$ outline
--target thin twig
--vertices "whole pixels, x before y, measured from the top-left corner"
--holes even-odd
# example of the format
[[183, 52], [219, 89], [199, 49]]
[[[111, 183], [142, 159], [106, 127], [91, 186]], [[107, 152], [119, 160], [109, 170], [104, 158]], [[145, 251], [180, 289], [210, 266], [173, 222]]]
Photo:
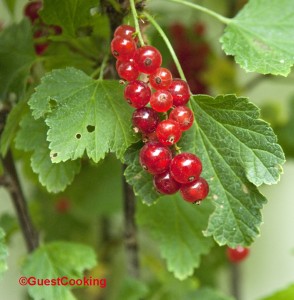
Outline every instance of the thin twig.
[[28, 252], [34, 251], [38, 246], [39, 242], [38, 241], [38, 236], [36, 231], [32, 223], [28, 210], [27, 205], [21, 185], [18, 176], [15, 166], [11, 151], [9, 150], [6, 156], [2, 159], [4, 170], [4, 174], [2, 177], [1, 183], [5, 186], [10, 194], [13, 204], [15, 208], [20, 225], [26, 244]]
[[[135, 211], [136, 207], [135, 202], [135, 197], [133, 191], [131, 187], [125, 180], [123, 175], [123, 180], [124, 202], [124, 211], [125, 233], [125, 242], [127, 261], [127, 273], [133, 277], [138, 278], [140, 271], [138, 253], [137, 230], [135, 220]], [[126, 166], [125, 164], [122, 169], [125, 170]]]
[[231, 293], [234, 298], [234, 299], [239, 300], [241, 299], [240, 282], [240, 269], [238, 264], [232, 262], [230, 271], [231, 275]]

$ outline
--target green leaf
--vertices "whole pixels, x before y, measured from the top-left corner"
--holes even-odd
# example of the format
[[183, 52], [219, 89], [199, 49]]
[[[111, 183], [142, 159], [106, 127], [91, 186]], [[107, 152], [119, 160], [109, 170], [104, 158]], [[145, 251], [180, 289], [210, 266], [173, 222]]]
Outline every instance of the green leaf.
[[62, 191], [73, 181], [74, 177], [80, 170], [80, 161], [70, 161], [63, 163], [53, 164], [50, 159], [50, 152], [48, 143], [46, 140], [46, 133], [47, 129], [46, 125], [42, 119], [36, 120], [28, 113], [22, 120], [20, 124], [20, 129], [16, 137], [16, 148], [29, 152], [33, 152], [31, 158], [31, 164], [33, 171], [39, 175], [39, 180], [42, 185], [46, 187], [48, 191], [56, 193]]
[[268, 0], [250, 0], [247, 4], [228, 24], [224, 34], [221, 39], [223, 50], [229, 55], [234, 55], [236, 62], [247, 71], [254, 72], [258, 72], [264, 74], [270, 74], [287, 76], [294, 62], [294, 43], [293, 39], [294, 31], [294, 6], [292, 0], [272, 0], [269, 5]]
[[35, 55], [31, 30], [31, 26], [28, 20], [23, 20], [21, 23], [12, 25], [3, 30], [0, 34], [0, 100], [6, 99], [9, 92], [12, 92], [18, 95], [22, 94], [31, 66], [35, 59]]
[[287, 300], [294, 299], [294, 284], [291, 285], [285, 289], [277, 292], [270, 296], [261, 299], [264, 300]]
[[[22, 272], [24, 276], [30, 277], [34, 276], [38, 279], [54, 279], [61, 278], [65, 276], [68, 280], [82, 278], [84, 277], [83, 273], [85, 269], [92, 269], [96, 264], [96, 259], [94, 251], [89, 247], [84, 245], [67, 242], [51, 242], [53, 243], [46, 244], [38, 248], [38, 249], [28, 256], [22, 268]], [[70, 286], [48, 285], [34, 285], [36, 286], [29, 285], [28, 289], [30, 296], [34, 298], [34, 300], [50, 300], [54, 299], [59, 300], [69, 300], [76, 299], [70, 291]]]
[[0, 215], [0, 228], [1, 228], [5, 231], [5, 235], [6, 241], [10, 242], [9, 241], [10, 237], [19, 229], [19, 224], [16, 217], [7, 213], [2, 213], [4, 214]]
[[65, 36], [71, 37], [75, 37], [77, 33], [77, 29], [83, 26], [90, 25], [91, 23], [91, 18], [90, 9], [98, 5], [96, 0], [69, 0], [65, 1], [53, 0], [45, 0], [43, 10], [41, 10], [40, 14], [44, 22], [51, 25], [57, 25], [61, 26], [63, 30], [62, 33]]
[[146, 285], [140, 281], [134, 278], [128, 277], [123, 280], [121, 288], [117, 297], [117, 299], [140, 300], [145, 298], [148, 291], [148, 289]]
[[213, 235], [216, 241], [221, 245], [227, 244], [234, 247], [240, 244], [249, 245], [259, 233], [259, 228], [261, 221], [260, 209], [266, 200], [259, 192], [254, 185], [273, 184], [279, 180], [282, 169], [281, 165], [285, 161], [282, 149], [277, 143], [276, 137], [268, 124], [259, 119], [259, 110], [245, 98], [238, 98], [233, 95], [219, 96], [215, 98], [203, 95], [192, 97], [191, 106], [195, 115], [195, 123], [191, 129], [185, 133], [180, 144], [183, 151], [192, 152], [199, 156], [203, 163], [203, 172], [202, 176], [208, 180], [210, 187], [209, 199], [214, 200], [215, 209], [209, 220], [208, 227], [206, 231], [207, 236]]
[[204, 203], [200, 206], [194, 206], [186, 202], [178, 195], [162, 197], [155, 205], [149, 207], [142, 204], [138, 206], [138, 214], [137, 219], [140, 225], [147, 226], [156, 240], [160, 241], [160, 249], [162, 257], [167, 260], [167, 267], [169, 271], [174, 273], [177, 278], [182, 280], [193, 274], [194, 268], [198, 267], [200, 262], [200, 256], [207, 253], [213, 244], [211, 239], [203, 237], [202, 231], [207, 225], [207, 219], [212, 210], [211, 203]]
[[234, 298], [227, 296], [224, 295], [220, 292], [211, 288], [207, 287], [203, 287], [199, 289], [194, 293], [193, 294], [193, 299], [213, 300], [234, 300]]
[[5, 156], [12, 142], [15, 137], [17, 129], [18, 129], [20, 121], [23, 115], [24, 111], [27, 106], [25, 101], [21, 101], [15, 105], [9, 114], [7, 118], [3, 133], [2, 133], [0, 141], [0, 150], [3, 157]]
[[5, 234], [2, 228], [0, 228], [0, 279], [2, 275], [7, 269], [7, 264], [6, 260], [8, 255], [7, 249], [5, 241]]
[[17, 0], [4, 0], [4, 2], [6, 6], [11, 14], [12, 16], [14, 13], [15, 7], [16, 1]]
[[107, 80], [103, 81], [99, 80], [94, 80], [81, 71], [72, 68], [68, 68], [63, 70], [56, 70], [44, 76], [41, 83], [37, 88], [29, 102], [33, 112], [35, 119], [46, 115], [46, 122], [50, 129], [48, 133], [48, 140], [50, 141], [51, 159], [54, 163], [71, 159], [73, 160], [83, 156], [86, 149], [88, 157], [93, 159], [96, 162], [103, 158], [108, 151], [115, 152], [118, 158], [122, 158], [125, 151], [129, 146], [137, 140], [131, 128], [130, 123], [132, 109], [123, 98], [123, 87], [116, 81]]

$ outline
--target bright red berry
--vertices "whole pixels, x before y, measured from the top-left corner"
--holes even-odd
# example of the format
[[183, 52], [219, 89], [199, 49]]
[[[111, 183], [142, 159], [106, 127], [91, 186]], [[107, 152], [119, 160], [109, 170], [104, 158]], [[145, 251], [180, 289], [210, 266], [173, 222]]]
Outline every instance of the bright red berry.
[[194, 115], [192, 111], [192, 110], [185, 106], [178, 106], [170, 112], [169, 117], [171, 119], [179, 123], [181, 130], [184, 131], [188, 130], [193, 124], [194, 120]]
[[132, 121], [134, 128], [135, 132], [141, 132], [147, 134], [154, 132], [160, 120], [158, 115], [156, 111], [155, 111], [151, 108], [147, 107], [143, 107], [143, 108], [136, 109], [133, 113], [132, 117]]
[[164, 146], [161, 144], [157, 142], [151, 142], [146, 144], [145, 144], [140, 151], [140, 156], [139, 158], [141, 166], [147, 171], [152, 174], [158, 174], [162, 173], [168, 169], [172, 158], [172, 154], [169, 148]]
[[200, 177], [198, 180], [185, 184], [182, 185], [180, 189], [180, 193], [181, 193], [183, 199], [189, 202], [196, 203], [206, 198], [209, 192], [209, 186], [206, 180]]
[[119, 76], [123, 79], [129, 81], [133, 81], [137, 79], [139, 75], [139, 72], [133, 60], [125, 61], [123, 61], [117, 60], [116, 64], [116, 68]]
[[182, 131], [181, 133], [180, 125], [176, 122], [173, 120], [168, 119], [159, 123], [156, 129], [156, 134], [159, 141], [161, 143], [166, 146], [169, 146], [174, 144], [178, 142], [181, 137]]
[[164, 194], [173, 194], [177, 192], [180, 189], [181, 185], [181, 184], [174, 180], [168, 171], [165, 172], [154, 176], [153, 182], [154, 186], [159, 193]]
[[159, 68], [162, 62], [162, 57], [160, 53], [155, 47], [151, 46], [144, 46], [142, 47], [137, 49], [136, 53], [135, 54], [134, 59], [137, 65], [140, 72], [147, 74], [151, 74], [155, 72], [157, 68]]
[[195, 155], [191, 153], [182, 153], [177, 155], [173, 158], [173, 159], [170, 166], [170, 172], [174, 179], [180, 183], [185, 184], [192, 182], [198, 179], [202, 171], [202, 164], [199, 158]]
[[28, 3], [27, 3], [24, 9], [24, 15], [28, 17], [32, 23], [39, 18], [39, 12], [42, 7], [42, 1], [32, 1]]
[[119, 36], [115, 36], [111, 43], [111, 49], [113, 56], [119, 60], [126, 61], [127, 61], [133, 58], [136, 51], [136, 46], [135, 41], [129, 38]]
[[149, 82], [152, 87], [157, 90], [161, 90], [168, 89], [171, 84], [172, 80], [172, 75], [170, 71], [168, 69], [160, 67], [161, 68], [156, 69], [154, 73], [150, 74], [149, 78]]
[[126, 87], [124, 91], [124, 96], [128, 103], [132, 106], [136, 108], [141, 108], [145, 106], [149, 101], [151, 96], [151, 91], [149, 87], [145, 82], [137, 80], [130, 82]]
[[129, 38], [134, 39], [134, 33], [136, 32], [135, 28], [129, 25], [123, 24], [119, 26], [118, 26], [115, 31], [114, 34], [115, 38], [117, 36], [125, 37]]
[[156, 111], [159, 112], [165, 112], [169, 110], [172, 107], [173, 103], [173, 99], [171, 93], [166, 90], [159, 90], [157, 91], [151, 95], [150, 102], [151, 107]]
[[186, 81], [179, 79], [173, 79], [171, 84], [168, 90], [169, 90], [172, 95], [173, 99], [173, 105], [176, 106], [182, 106], [186, 104], [189, 100], [190, 96], [190, 92], [189, 87]]
[[236, 263], [240, 262], [246, 258], [249, 254], [250, 252], [249, 248], [244, 247], [240, 246], [235, 247], [237, 248], [227, 248], [227, 256], [230, 261], [234, 263]]

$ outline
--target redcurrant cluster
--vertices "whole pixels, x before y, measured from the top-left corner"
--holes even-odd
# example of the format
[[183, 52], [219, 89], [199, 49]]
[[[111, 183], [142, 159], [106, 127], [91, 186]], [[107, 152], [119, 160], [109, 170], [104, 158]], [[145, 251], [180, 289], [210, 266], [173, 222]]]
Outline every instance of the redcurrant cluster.
[[[38, 0], [36, 1], [32, 1], [28, 2], [24, 8], [24, 15], [29, 18], [33, 26], [34, 34], [33, 34], [35, 41], [35, 46], [34, 44], [36, 54], [38, 55], [42, 55], [47, 49], [49, 45], [49, 41], [47, 40], [48, 36], [53, 35], [57, 35], [61, 34], [62, 30], [62, 28], [58, 26], [54, 25], [49, 26], [43, 23], [41, 19], [40, 20], [39, 12], [42, 8], [43, 4], [42, 1]], [[40, 40], [42, 41], [37, 41]]]
[[193, 112], [186, 106], [190, 97], [190, 91], [187, 83], [180, 79], [173, 79], [171, 72], [165, 68], [161, 67], [162, 57], [158, 49], [152, 46], [137, 47], [137, 39], [134, 27], [122, 25], [116, 29], [111, 45], [111, 52], [117, 60], [116, 67], [119, 76], [128, 82], [123, 93], [127, 102], [136, 109], [133, 113], [132, 120], [135, 132], [140, 132], [145, 143], [140, 152], [140, 163], [145, 170], [154, 176], [153, 182], [157, 191], [163, 194], [174, 194], [179, 190], [184, 200], [191, 202], [199, 202], [205, 198], [209, 191], [209, 186], [205, 179], [201, 178], [202, 164], [198, 157], [190, 153], [182, 153], [174, 155], [169, 147], [175, 145], [180, 139], [183, 131], [187, 130], [192, 126], [194, 119]]

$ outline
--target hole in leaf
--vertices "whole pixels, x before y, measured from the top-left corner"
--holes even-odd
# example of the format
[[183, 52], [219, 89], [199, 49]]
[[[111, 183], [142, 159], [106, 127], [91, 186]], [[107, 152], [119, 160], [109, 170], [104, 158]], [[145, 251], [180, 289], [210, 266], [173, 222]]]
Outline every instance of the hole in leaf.
[[81, 138], [81, 134], [79, 133], [77, 133], [76, 136], [77, 139], [80, 139]]
[[59, 155], [56, 153], [52, 153], [52, 157], [57, 157]]
[[88, 125], [87, 127], [87, 131], [90, 133], [95, 131], [95, 126], [91, 125]]
[[55, 109], [57, 106], [57, 101], [53, 99], [50, 99], [49, 101], [49, 105], [51, 110]]

